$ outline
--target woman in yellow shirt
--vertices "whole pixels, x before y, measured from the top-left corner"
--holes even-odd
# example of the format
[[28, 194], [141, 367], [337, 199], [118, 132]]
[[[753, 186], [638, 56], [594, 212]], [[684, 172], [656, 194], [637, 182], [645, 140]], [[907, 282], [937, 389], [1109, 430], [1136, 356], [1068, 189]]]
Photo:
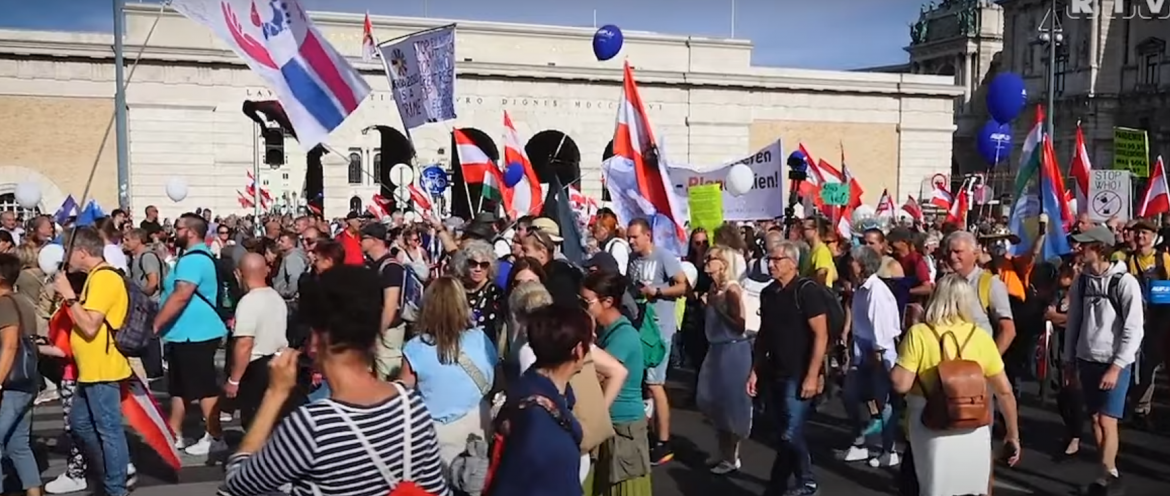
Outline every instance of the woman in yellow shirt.
[[[972, 324], [970, 309], [979, 307], [974, 290], [966, 280], [956, 275], [948, 275], [939, 280], [926, 309], [924, 324], [915, 325], [903, 336], [896, 365], [891, 374], [894, 390], [906, 395], [908, 436], [921, 496], [946, 496], [989, 493], [992, 466], [990, 426], [969, 430], [938, 431], [927, 428], [920, 419], [926, 403], [924, 391], [939, 387], [937, 368], [942, 361], [940, 342], [936, 335], [954, 334], [958, 343], [966, 343], [960, 358], [978, 362], [982, 368], [1006, 421], [1006, 449], [1014, 448], [1015, 455], [1008, 462], [1014, 464], [1018, 459], [1020, 451], [1016, 402], [1009, 382], [1004, 372], [1004, 364], [991, 333]], [[956, 356], [957, 351], [948, 348], [948, 356]]]

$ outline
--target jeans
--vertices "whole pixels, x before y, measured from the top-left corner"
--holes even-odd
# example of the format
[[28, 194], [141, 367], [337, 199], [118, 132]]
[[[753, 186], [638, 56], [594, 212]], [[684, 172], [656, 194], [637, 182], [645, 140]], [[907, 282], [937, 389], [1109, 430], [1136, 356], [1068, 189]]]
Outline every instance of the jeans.
[[[860, 446], [866, 444], [863, 433], [866, 426], [859, 413], [860, 409], [865, 407], [865, 402], [871, 399], [876, 402], [880, 409], [880, 419], [882, 427], [882, 450], [887, 453], [892, 451], [898, 434], [900, 413], [896, 401], [892, 401], [891, 394], [892, 386], [889, 373], [882, 364], [862, 363], [856, 367], [852, 367], [846, 375], [843, 398], [848, 416], [857, 437], [854, 444]], [[872, 362], [874, 358], [865, 358]]]
[[4, 390], [0, 402], [0, 434], [2, 434], [2, 454], [10, 460], [21, 482], [23, 489], [27, 490], [41, 486], [40, 471], [30, 443], [32, 408], [34, 399], [36, 395], [32, 393], [8, 390]]
[[73, 433], [83, 444], [91, 466], [103, 466], [101, 482], [105, 494], [111, 496], [123, 496], [128, 493], [126, 485], [129, 456], [127, 441], [122, 425], [123, 419], [121, 408], [121, 382], [79, 383], [69, 420]]
[[798, 487], [805, 486], [815, 486], [816, 482], [812, 470], [811, 458], [804, 432], [806, 422], [811, 409], [812, 399], [800, 399], [800, 394], [802, 379], [790, 378], [775, 381], [771, 385], [769, 413], [778, 415], [779, 439], [776, 457], [772, 467], [767, 494], [781, 494], [787, 490], [790, 476], [795, 476]]

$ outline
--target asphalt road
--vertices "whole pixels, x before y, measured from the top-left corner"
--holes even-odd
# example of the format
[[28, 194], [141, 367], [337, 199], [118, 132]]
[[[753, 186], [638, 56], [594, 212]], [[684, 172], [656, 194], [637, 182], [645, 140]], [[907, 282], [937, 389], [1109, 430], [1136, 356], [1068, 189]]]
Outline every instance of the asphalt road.
[[[673, 409], [675, 460], [654, 469], [655, 496], [752, 496], [762, 494], [773, 458], [767, 419], [757, 421], [757, 434], [742, 447], [742, 471], [729, 476], [714, 476], [705, 471], [705, 461], [715, 450], [716, 442], [713, 430], [695, 410], [687, 406], [689, 395], [684, 371], [672, 378], [672, 397], [678, 401]], [[1076, 495], [1078, 487], [1091, 481], [1097, 474], [1091, 437], [1086, 437], [1082, 459], [1061, 464], [1053, 461], [1050, 454], [1062, 450], [1060, 420], [1053, 405], [1043, 408], [1026, 396], [1022, 408], [1022, 427], [1024, 451], [1021, 463], [1015, 468], [999, 467], [996, 471], [997, 487], [995, 495]], [[808, 433], [814, 454], [814, 465], [824, 495], [868, 496], [897, 494], [892, 470], [871, 468], [864, 464], [847, 464], [836, 460], [836, 450], [846, 447], [850, 441], [839, 400], [829, 400], [811, 420]], [[1119, 465], [1129, 496], [1170, 496], [1170, 425], [1165, 425], [1155, 433], [1124, 429]], [[134, 439], [131, 450], [141, 476], [135, 496], [189, 496], [213, 494], [222, 475], [222, 467], [206, 465], [206, 460], [184, 456], [184, 466], [177, 476], [158, 461], [156, 456]], [[64, 446], [59, 438], [62, 424], [61, 409], [54, 403], [37, 407], [34, 417], [34, 434], [46, 482], [64, 470]], [[185, 428], [188, 438], [200, 435], [196, 413]], [[237, 440], [240, 433], [238, 421], [230, 425]], [[1170, 420], [1170, 407], [1162, 405], [1163, 418]]]

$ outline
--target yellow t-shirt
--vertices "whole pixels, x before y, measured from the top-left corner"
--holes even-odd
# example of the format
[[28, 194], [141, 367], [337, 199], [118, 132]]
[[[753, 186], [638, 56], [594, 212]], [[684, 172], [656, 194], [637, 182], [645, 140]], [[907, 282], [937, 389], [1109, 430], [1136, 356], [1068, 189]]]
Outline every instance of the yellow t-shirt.
[[831, 252], [828, 246], [824, 243], [818, 243], [811, 248], [808, 258], [807, 272], [804, 277], [814, 277], [819, 270], [824, 269], [828, 271], [825, 282], [825, 286], [832, 287], [838, 276], [835, 263]]
[[[920, 385], [915, 386], [909, 393], [924, 396], [921, 387], [932, 389], [937, 386], [938, 378], [936, 370], [942, 359], [939, 341], [926, 324], [917, 324], [908, 331], [899, 346], [897, 364], [903, 368], [916, 373]], [[990, 333], [971, 324], [960, 324], [939, 326], [936, 330], [940, 336], [952, 331], [960, 346], [974, 331], [974, 334], [962, 353], [961, 358], [974, 361], [980, 364], [986, 377], [991, 377], [1004, 372], [1004, 362]], [[947, 336], [946, 343], [949, 356], [955, 357], [956, 346]]]
[[123, 325], [129, 306], [129, 298], [122, 278], [118, 273], [111, 270], [97, 270], [106, 264], [102, 264], [91, 270], [81, 293], [81, 308], [103, 314], [109, 325], [102, 324], [92, 339], [86, 339], [75, 325], [70, 337], [70, 344], [78, 373], [78, 383], [89, 383], [119, 381], [128, 378], [132, 373], [128, 360], [114, 345], [108, 326], [113, 326], [116, 329]]

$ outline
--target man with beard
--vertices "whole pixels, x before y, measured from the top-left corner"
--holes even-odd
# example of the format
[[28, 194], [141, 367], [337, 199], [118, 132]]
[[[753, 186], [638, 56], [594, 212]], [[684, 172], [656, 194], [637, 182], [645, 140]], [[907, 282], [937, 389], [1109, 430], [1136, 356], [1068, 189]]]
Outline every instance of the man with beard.
[[218, 402], [220, 390], [214, 357], [227, 330], [218, 311], [220, 284], [214, 258], [204, 241], [208, 231], [207, 220], [197, 215], [188, 213], [181, 216], [176, 223], [175, 246], [183, 251], [173, 269], [163, 282], [162, 304], [155, 319], [154, 328], [156, 334], [162, 335], [167, 348], [169, 366], [167, 379], [171, 397], [170, 428], [177, 433], [181, 431], [187, 403], [199, 402], [206, 424], [206, 435], [189, 446], [180, 438], [177, 446], [194, 456], [202, 456], [227, 448], [222, 439]]

